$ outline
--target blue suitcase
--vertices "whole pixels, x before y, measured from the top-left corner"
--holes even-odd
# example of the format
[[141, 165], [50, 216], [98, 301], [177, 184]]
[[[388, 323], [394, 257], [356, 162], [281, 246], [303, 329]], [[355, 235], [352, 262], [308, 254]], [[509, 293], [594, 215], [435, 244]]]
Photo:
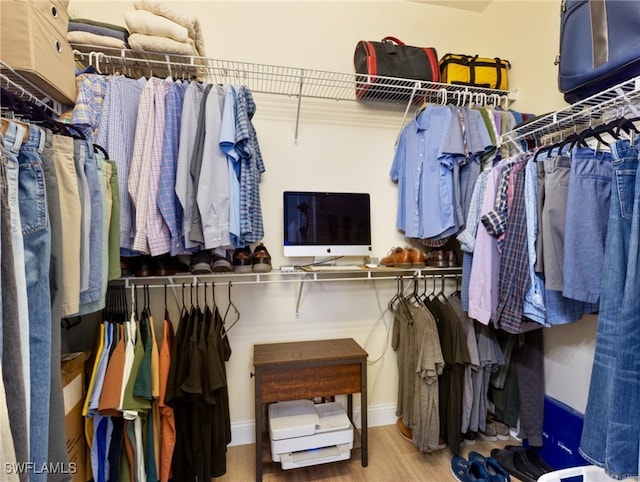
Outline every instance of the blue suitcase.
[[582, 100], [601, 91], [640, 75], [640, 0], [562, 0], [560, 35], [560, 45], [558, 85], [567, 102], [572, 103]]

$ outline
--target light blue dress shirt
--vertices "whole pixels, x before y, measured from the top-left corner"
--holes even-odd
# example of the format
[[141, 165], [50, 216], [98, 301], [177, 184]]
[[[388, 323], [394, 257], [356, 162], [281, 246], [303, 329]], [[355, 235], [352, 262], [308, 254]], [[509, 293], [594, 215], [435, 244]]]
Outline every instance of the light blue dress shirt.
[[408, 237], [423, 239], [436, 237], [455, 227], [453, 204], [453, 164], [457, 156], [465, 154], [461, 135], [452, 135], [451, 127], [459, 127], [458, 120], [453, 117], [451, 109], [446, 106], [427, 105], [403, 130], [400, 136], [390, 172], [392, 180], [398, 183], [398, 204], [396, 225]]

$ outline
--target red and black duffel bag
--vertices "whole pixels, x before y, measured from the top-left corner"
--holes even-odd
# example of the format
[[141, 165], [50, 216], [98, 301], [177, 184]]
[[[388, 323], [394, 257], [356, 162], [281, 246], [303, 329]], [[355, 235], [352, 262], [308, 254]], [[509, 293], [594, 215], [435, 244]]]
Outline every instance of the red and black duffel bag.
[[358, 41], [353, 58], [356, 72], [356, 98], [361, 99], [386, 100], [405, 100], [410, 98], [412, 90], [417, 81], [432, 82], [439, 82], [440, 74], [438, 63], [438, 56], [435, 48], [409, 46], [400, 40], [394, 37], [387, 36], [380, 41]]

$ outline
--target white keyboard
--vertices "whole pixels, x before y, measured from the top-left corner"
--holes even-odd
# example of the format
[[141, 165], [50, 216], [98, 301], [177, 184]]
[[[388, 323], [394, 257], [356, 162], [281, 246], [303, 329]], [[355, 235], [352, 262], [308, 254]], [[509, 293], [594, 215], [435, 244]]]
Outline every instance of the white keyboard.
[[361, 266], [355, 265], [315, 265], [311, 266], [307, 266], [300, 268], [306, 271], [321, 272], [349, 271], [357, 271], [362, 269]]

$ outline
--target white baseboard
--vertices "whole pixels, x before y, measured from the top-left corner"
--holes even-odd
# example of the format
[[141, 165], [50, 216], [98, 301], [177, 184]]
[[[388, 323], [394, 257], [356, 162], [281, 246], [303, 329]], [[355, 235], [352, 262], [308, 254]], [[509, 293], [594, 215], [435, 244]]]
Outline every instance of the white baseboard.
[[[368, 413], [368, 426], [372, 427], [395, 424], [397, 417], [395, 414], [396, 408], [396, 404], [383, 404], [381, 405], [369, 406]], [[231, 442], [228, 446], [251, 444], [255, 443], [255, 420], [240, 422], [235, 422], [231, 424], [232, 438]], [[354, 421], [357, 428], [360, 428], [360, 410], [354, 407]]]

